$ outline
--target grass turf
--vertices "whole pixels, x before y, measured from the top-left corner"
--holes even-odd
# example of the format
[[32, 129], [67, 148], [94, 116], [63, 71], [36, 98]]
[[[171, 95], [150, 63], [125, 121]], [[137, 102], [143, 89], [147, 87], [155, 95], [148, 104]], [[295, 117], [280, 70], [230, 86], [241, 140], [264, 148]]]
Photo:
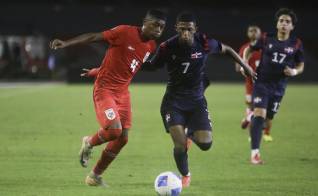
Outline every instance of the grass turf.
[[[0, 195], [37, 195], [91, 195], [137, 195], [155, 195], [153, 185], [154, 179], [162, 171], [177, 171], [172, 154], [172, 143], [170, 137], [164, 131], [159, 112], [161, 98], [164, 92], [164, 85], [144, 85], [136, 84], [131, 86], [133, 113], [133, 127], [130, 133], [129, 143], [123, 150], [103, 176], [110, 188], [89, 187], [84, 184], [84, 178], [99, 156], [102, 147], [95, 148], [92, 160], [87, 170], [80, 167], [77, 154], [80, 146], [82, 136], [94, 133], [98, 128], [93, 108], [92, 95], [92, 85], [82, 85], [32, 86], [0, 89]], [[183, 190], [182, 195], [195, 195], [204, 196], [223, 195], [227, 196], [238, 195], [266, 195], [270, 196], [277, 195], [318, 195], [318, 101], [318, 85], [290, 85], [273, 125], [272, 132], [275, 142], [262, 144], [262, 156], [266, 163], [262, 166], [253, 166], [248, 163], [249, 153], [249, 144], [247, 140], [247, 132], [240, 129], [240, 121], [244, 113], [244, 90], [242, 85], [226, 84], [211, 84], [206, 93], [214, 125], [214, 146], [209, 152], [201, 152], [196, 146], [192, 146], [189, 153], [190, 168], [192, 175], [192, 185], [187, 189]]]

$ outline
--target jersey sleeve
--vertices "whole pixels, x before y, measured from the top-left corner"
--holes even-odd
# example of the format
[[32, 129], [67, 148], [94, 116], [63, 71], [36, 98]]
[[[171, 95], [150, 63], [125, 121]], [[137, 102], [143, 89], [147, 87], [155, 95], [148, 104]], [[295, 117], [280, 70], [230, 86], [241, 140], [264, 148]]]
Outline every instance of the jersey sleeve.
[[216, 54], [221, 53], [222, 50], [222, 46], [221, 42], [218, 41], [214, 39], [208, 39], [208, 47], [211, 54]]
[[199, 34], [199, 39], [203, 44], [204, 49], [209, 53], [214, 54], [221, 53], [222, 49], [222, 43], [212, 38], [210, 38], [205, 34]]
[[158, 48], [157, 47], [156, 54], [156, 58], [154, 62], [154, 64], [156, 68], [160, 68], [164, 67], [164, 66], [166, 62], [167, 54], [167, 44], [168, 43], [164, 42], [163, 43], [162, 42]]
[[302, 42], [298, 39], [297, 41], [296, 48], [297, 50], [295, 56], [295, 63], [301, 63], [305, 61], [304, 52], [303, 46]]
[[242, 59], [244, 57], [244, 53], [246, 48], [244, 44], [239, 50], [239, 55]]
[[128, 30], [128, 26], [126, 25], [120, 25], [118, 26], [113, 28], [109, 30], [103, 31], [103, 37], [106, 42], [111, 45], [118, 45], [122, 42], [123, 36]]

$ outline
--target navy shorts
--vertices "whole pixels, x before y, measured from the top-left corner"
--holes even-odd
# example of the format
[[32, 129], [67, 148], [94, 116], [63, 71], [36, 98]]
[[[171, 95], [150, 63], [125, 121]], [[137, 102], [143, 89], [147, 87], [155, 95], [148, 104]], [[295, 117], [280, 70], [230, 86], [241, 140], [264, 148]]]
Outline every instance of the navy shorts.
[[253, 108], [263, 108], [267, 110], [267, 118], [269, 119], [273, 119], [275, 114], [277, 113], [281, 103], [284, 94], [283, 90], [279, 88], [275, 88], [275, 86], [272, 86], [260, 83], [257, 83], [254, 85], [252, 98], [253, 104]]
[[203, 130], [212, 131], [212, 125], [210, 116], [207, 107], [207, 103], [204, 97], [202, 100], [195, 101], [195, 105], [194, 103], [192, 108], [188, 105], [183, 108], [181, 103], [176, 100], [172, 98], [167, 95], [165, 95], [162, 102], [161, 107], [161, 114], [164, 125], [167, 133], [169, 132], [169, 127], [177, 125], [181, 125], [188, 129], [187, 135], [193, 135], [194, 132], [198, 130]]

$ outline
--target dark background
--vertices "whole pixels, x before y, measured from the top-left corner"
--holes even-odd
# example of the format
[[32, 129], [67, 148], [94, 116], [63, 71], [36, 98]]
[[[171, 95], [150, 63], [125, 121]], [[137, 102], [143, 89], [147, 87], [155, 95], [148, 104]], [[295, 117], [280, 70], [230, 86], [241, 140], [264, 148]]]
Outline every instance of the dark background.
[[[288, 7], [293, 9], [297, 14], [299, 20], [294, 33], [303, 40], [306, 56], [305, 73], [292, 80], [298, 82], [318, 82], [318, 60], [318, 29], [317, 25], [318, 17], [316, 5], [305, 1], [243, 1], [201, 0], [185, 1], [177, 0], [161, 1], [157, 0], [147, 1], [112, 0], [108, 1], [96, 0], [69, 0], [65, 1], [59, 0], [55, 1], [51, 0], [43, 1], [36, 0], [26, 1], [13, 0], [9, 1], [5, 0], [0, 2], [0, 35], [5, 37], [12, 35], [22, 36], [37, 35], [45, 36], [47, 42], [54, 38], [66, 39], [79, 34], [89, 32], [99, 32], [121, 24], [140, 25], [148, 8], [159, 8], [168, 12], [168, 23], [163, 36], [159, 41], [163, 41], [174, 34], [174, 23], [177, 14], [184, 10], [193, 11], [198, 17], [199, 30], [228, 45], [237, 50], [246, 40], [245, 32], [248, 24], [258, 24], [265, 32], [271, 32], [275, 30], [274, 13], [281, 7]], [[104, 55], [106, 44], [96, 43], [88, 46], [81, 46], [69, 48], [58, 51], [52, 51], [47, 48], [47, 56], [54, 56], [56, 67], [44, 76], [39, 75], [27, 78], [34, 79], [80, 81], [79, 74], [81, 68], [98, 66]], [[207, 65], [207, 70], [210, 80], [217, 81], [230, 81], [241, 80], [241, 76], [234, 71], [234, 63], [226, 56], [210, 56]], [[165, 70], [153, 73], [138, 73], [133, 81], [154, 82], [165, 81], [166, 77]], [[15, 79], [24, 78], [24, 73], [6, 78]]]

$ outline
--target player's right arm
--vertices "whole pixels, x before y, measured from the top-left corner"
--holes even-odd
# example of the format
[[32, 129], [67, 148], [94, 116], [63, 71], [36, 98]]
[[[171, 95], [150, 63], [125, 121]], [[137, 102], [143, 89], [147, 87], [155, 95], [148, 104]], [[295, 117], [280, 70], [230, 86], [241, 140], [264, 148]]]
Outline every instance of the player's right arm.
[[103, 33], [99, 32], [100, 33], [88, 33], [80, 35], [65, 41], [58, 39], [54, 39], [54, 40], [50, 42], [50, 48], [55, 50], [58, 49], [67, 47], [80, 44], [85, 44], [104, 40], [104, 38]]
[[83, 34], [68, 40], [63, 41], [63, 40], [58, 39], [54, 39], [54, 40], [50, 42], [50, 48], [55, 49], [63, 48], [75, 45], [81, 44], [85, 44], [93, 42], [104, 41], [111, 45], [119, 45], [123, 43], [125, 37], [129, 31], [129, 26], [125, 25], [119, 25], [119, 26], [112, 28], [112, 29], [97, 33], [89, 33]]

